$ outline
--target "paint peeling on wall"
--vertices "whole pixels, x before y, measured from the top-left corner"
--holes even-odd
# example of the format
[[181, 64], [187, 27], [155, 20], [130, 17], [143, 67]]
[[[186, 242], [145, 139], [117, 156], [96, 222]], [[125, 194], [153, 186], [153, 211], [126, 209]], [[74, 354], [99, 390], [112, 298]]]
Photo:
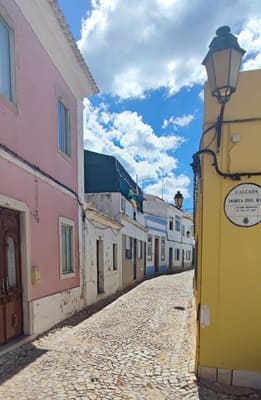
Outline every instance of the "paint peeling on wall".
[[200, 324], [202, 328], [211, 326], [210, 325], [210, 313], [209, 306], [207, 305], [201, 305], [200, 314]]

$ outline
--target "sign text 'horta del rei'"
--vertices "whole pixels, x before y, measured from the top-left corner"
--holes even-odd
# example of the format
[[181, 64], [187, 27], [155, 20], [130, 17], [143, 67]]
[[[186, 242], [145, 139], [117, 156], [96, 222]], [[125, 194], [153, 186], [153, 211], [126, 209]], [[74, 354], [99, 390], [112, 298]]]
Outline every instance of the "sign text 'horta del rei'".
[[245, 227], [250, 227], [256, 225], [261, 222], [261, 186], [256, 184], [249, 183], [247, 184], [240, 184], [234, 187], [227, 195], [224, 203], [225, 213], [228, 219], [234, 224], [238, 226]]

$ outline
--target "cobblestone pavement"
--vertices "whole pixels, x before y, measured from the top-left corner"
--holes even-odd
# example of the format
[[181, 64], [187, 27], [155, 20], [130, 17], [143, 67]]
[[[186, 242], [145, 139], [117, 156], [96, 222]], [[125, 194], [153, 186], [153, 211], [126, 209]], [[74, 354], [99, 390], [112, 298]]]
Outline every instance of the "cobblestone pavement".
[[144, 282], [103, 309], [77, 324], [77, 316], [60, 325], [31, 344], [27, 344], [12, 352], [0, 357], [0, 399], [7, 400], [70, 400], [77, 399], [100, 400], [162, 400], [185, 399], [261, 399], [261, 394], [248, 389], [235, 389], [218, 385], [202, 384], [198, 385], [193, 374], [191, 320], [192, 322], [192, 270], [178, 275], [161, 276]]

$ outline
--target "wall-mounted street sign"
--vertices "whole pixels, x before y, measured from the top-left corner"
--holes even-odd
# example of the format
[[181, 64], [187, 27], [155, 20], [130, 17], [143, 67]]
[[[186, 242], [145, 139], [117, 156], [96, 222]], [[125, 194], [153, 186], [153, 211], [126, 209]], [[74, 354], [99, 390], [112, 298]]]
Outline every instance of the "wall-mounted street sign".
[[261, 222], [261, 186], [253, 183], [249, 183], [247, 184], [240, 184], [234, 187], [226, 196], [224, 204], [225, 214], [229, 220], [229, 221], [238, 226], [245, 227], [250, 227], [256, 225]]

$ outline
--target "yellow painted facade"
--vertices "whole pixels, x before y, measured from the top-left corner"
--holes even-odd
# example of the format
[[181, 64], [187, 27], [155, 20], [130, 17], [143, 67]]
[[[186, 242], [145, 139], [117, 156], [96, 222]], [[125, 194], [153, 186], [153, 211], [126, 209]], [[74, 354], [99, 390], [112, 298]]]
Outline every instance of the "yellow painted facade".
[[[224, 213], [224, 200], [232, 188], [243, 183], [253, 183], [261, 186], [261, 70], [241, 72], [236, 93], [232, 96], [225, 109], [220, 149], [218, 151], [214, 128], [202, 137], [201, 149], [208, 148], [216, 153], [219, 169], [225, 173], [246, 172], [260, 172], [260, 176], [241, 177], [239, 181], [219, 176], [213, 165], [213, 158], [211, 154], [200, 155], [201, 165], [201, 175], [198, 179], [198, 189], [196, 207], [197, 275], [196, 295], [198, 311], [197, 348], [196, 365], [197, 371], [210, 369], [210, 375], [217, 377], [219, 369], [231, 371], [227, 383], [233, 383], [233, 371], [241, 371], [254, 374], [256, 382], [260, 374], [260, 388], [261, 386], [261, 223], [250, 227], [240, 227], [230, 222]], [[207, 84], [205, 90], [205, 105], [204, 130], [216, 122], [219, 114], [220, 106], [210, 93]]]

